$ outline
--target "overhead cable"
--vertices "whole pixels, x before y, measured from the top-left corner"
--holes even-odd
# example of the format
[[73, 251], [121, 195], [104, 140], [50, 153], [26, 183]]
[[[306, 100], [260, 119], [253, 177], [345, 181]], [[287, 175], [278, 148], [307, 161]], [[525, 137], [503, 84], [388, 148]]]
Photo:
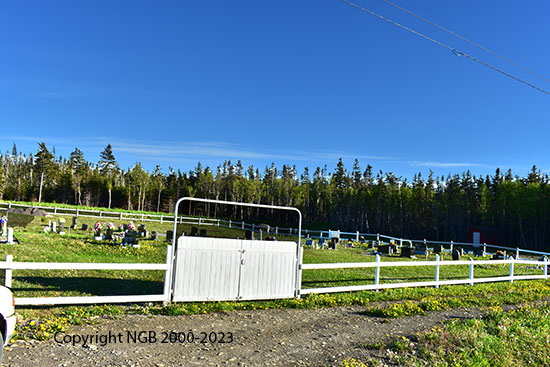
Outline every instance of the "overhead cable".
[[549, 79], [518, 64], [505, 57], [502, 56], [497, 53], [482, 46], [466, 38], [439, 25], [434, 22], [420, 16], [402, 7], [387, 0], [382, 0], [390, 5], [399, 9], [415, 17], [440, 29], [471, 44], [493, 55], [498, 57], [503, 60], [532, 74], [546, 81], [550, 82], [550, 79]]
[[430, 41], [448, 49], [458, 56], [464, 56], [469, 59], [489, 68], [511, 78], [535, 89], [546, 94], [550, 95], [550, 92], [536, 86], [530, 83], [512, 75], [486, 63], [465, 53], [454, 48], [444, 43], [438, 41], [430, 37], [405, 26], [392, 20], [360, 6], [347, 0], [340, 0], [343, 2], [354, 7], [370, 14], [419, 36]]

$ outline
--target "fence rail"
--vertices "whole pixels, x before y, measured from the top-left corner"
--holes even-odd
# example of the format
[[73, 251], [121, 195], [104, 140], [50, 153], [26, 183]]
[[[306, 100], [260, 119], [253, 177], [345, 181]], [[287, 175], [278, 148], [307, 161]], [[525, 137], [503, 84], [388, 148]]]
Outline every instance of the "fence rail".
[[14, 262], [12, 255], [6, 255], [6, 261], [0, 263], [0, 269], [5, 269], [5, 287], [12, 287], [12, 274], [13, 270], [114, 270], [126, 270], [165, 271], [164, 291], [162, 294], [134, 295], [94, 296], [52, 297], [15, 297], [15, 305], [52, 305], [75, 304], [116, 303], [147, 302], [168, 302], [170, 299], [170, 291], [166, 286], [171, 264], [169, 260], [168, 254], [171, 254], [171, 245], [167, 245], [167, 259], [166, 263], [58, 263], [36, 262]]
[[[502, 260], [461, 260], [455, 261], [449, 260], [443, 261], [439, 260], [439, 255], [436, 255], [436, 261], [398, 261], [384, 262], [380, 261], [380, 256], [376, 255], [376, 262], [343, 263], [302, 264], [302, 270], [325, 269], [360, 268], [375, 268], [375, 275], [374, 284], [334, 287], [310, 288], [300, 290], [299, 294], [328, 293], [343, 292], [397, 288], [418, 287], [438, 287], [442, 285], [471, 284], [478, 283], [507, 281], [512, 282], [515, 280], [548, 279], [548, 269], [550, 262], [546, 259], [540, 261], [513, 259], [513, 258]], [[435, 275], [433, 281], [392, 283], [380, 284], [380, 269], [391, 267], [402, 267], [405, 266], [435, 266]], [[474, 267], [477, 265], [500, 264], [509, 264], [510, 268], [508, 276], [481, 278], [474, 278]], [[469, 265], [469, 277], [464, 279], [439, 280], [439, 266], [459, 266]], [[526, 264], [543, 268], [543, 275], [514, 275], [514, 266], [517, 264]]]

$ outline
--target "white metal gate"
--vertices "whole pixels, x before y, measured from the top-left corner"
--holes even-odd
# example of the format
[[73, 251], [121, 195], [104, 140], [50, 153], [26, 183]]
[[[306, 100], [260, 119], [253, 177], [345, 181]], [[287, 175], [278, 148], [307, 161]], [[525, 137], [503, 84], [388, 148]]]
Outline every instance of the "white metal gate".
[[257, 241], [183, 236], [178, 238], [174, 270], [173, 301], [202, 301], [247, 300], [285, 298], [291, 298], [295, 296], [297, 257], [297, 243], [289, 241]]

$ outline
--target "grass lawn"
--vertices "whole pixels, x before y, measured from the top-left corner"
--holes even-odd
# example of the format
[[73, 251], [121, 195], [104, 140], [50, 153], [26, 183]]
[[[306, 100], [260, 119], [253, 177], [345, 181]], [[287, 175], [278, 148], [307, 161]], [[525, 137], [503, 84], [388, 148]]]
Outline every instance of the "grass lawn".
[[[168, 305], [102, 305], [79, 307], [18, 307], [17, 313], [22, 317], [17, 327], [19, 338], [47, 339], [57, 330], [65, 330], [69, 325], [85, 322], [98, 315], [128, 313], [159, 314], [172, 315], [250, 309], [328, 307], [342, 305], [369, 305], [378, 301], [400, 301], [400, 307], [373, 306], [368, 309], [371, 314], [386, 317], [396, 317], [438, 309], [475, 306], [493, 306], [506, 303], [519, 303], [550, 298], [550, 281], [524, 281], [520, 282], [454, 286], [446, 286], [439, 288], [408, 288], [373, 292], [369, 291], [326, 295], [309, 295], [300, 299], [247, 302], [184, 303]], [[141, 248], [125, 247], [94, 240], [92, 231], [68, 230], [66, 235], [48, 234], [43, 231], [49, 220], [58, 220], [60, 217], [20, 217], [10, 214], [10, 225], [15, 227], [15, 235], [19, 244], [0, 244], [0, 256], [13, 255], [15, 261], [36, 262], [101, 262], [124, 263], [165, 263], [167, 241], [162, 237], [156, 240], [140, 239]], [[163, 292], [164, 271], [15, 270], [13, 274], [13, 292], [18, 297], [97, 295], [159, 294]], [[303, 270], [302, 288], [371, 284], [374, 280], [374, 268], [363, 269]], [[366, 248], [340, 248], [335, 251], [304, 248], [304, 263], [368, 262], [376, 260]], [[434, 280], [435, 267], [381, 268], [381, 283]], [[500, 265], [480, 265], [475, 268], [475, 277], [504, 276], [509, 275], [509, 267]], [[209, 236], [235, 238], [244, 236], [244, 230], [212, 226], [200, 226], [206, 229]], [[467, 266], [440, 266], [440, 279], [467, 278], [469, 270]], [[164, 234], [173, 227], [172, 223], [158, 223], [146, 222], [147, 229]], [[529, 269], [525, 266], [515, 266], [515, 274], [541, 274], [540, 270]], [[91, 229], [97, 219], [79, 217], [79, 227], [85, 222]], [[415, 261], [396, 256], [382, 257], [382, 261]], [[192, 224], [178, 225], [178, 232], [185, 231], [189, 234]], [[66, 224], [71, 224], [71, 216], [66, 216]], [[278, 237], [282, 240], [294, 240], [294, 238]], [[112, 220], [118, 226], [124, 222]], [[448, 253], [442, 258], [450, 259]], [[432, 254], [428, 260], [435, 260]]]

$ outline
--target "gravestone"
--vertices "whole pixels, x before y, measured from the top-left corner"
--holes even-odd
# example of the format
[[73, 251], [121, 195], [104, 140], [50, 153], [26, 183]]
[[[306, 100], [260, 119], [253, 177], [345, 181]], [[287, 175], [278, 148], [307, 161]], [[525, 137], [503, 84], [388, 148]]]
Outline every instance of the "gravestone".
[[331, 249], [336, 250], [336, 245], [337, 245], [339, 241], [338, 242], [338, 238], [334, 237], [333, 236], [330, 240], [329, 247]]
[[452, 259], [455, 260], [460, 260], [461, 254], [461, 253], [458, 249], [454, 249], [452, 252]]
[[441, 244], [436, 244], [435, 246], [434, 244], [433, 252], [434, 254], [438, 254], [442, 252], [443, 248]]
[[158, 233], [156, 231], [152, 231], [151, 234], [151, 235], [150, 239], [153, 240], [157, 240], [158, 236]]
[[51, 221], [51, 226], [50, 228], [52, 233], [57, 233], [57, 222], [53, 221]]
[[72, 227], [73, 229], [77, 229], [78, 227], [78, 216], [73, 216], [72, 221]]
[[192, 226], [191, 229], [190, 237], [191, 236], [197, 236], [198, 234], [198, 227], [196, 227]]
[[81, 230], [86, 231], [88, 229], [88, 225], [86, 224], [82, 224]]
[[375, 241], [371, 240], [369, 241], [367, 241], [367, 245], [369, 249], [374, 249], [375, 247]]
[[475, 248], [474, 251], [474, 256], [479, 257], [477, 256], [481, 256], [481, 257], [486, 255], [486, 254], [483, 248], [481, 247], [477, 248]]
[[105, 236], [104, 239], [107, 240], [113, 240], [113, 234], [114, 230], [110, 228], [107, 228], [105, 232]]
[[7, 243], [10, 244], [14, 243], [14, 229], [12, 227], [8, 227], [7, 230]]
[[429, 250], [426, 246], [422, 245], [415, 247], [415, 251], [414, 253], [418, 255], [427, 255], [429, 254]]
[[309, 239], [307, 239], [305, 243], [306, 246], [313, 247], [313, 240]]
[[249, 240], [254, 240], [254, 233], [250, 230], [246, 230], [245, 233], [244, 239]]
[[59, 220], [59, 234], [65, 234], [64, 230], [65, 220], [65, 219], [61, 217]]
[[413, 257], [415, 251], [415, 247], [402, 247], [401, 250], [401, 256], [406, 257], [412, 258], [412, 255]]
[[200, 237], [207, 237], [207, 230], [205, 229], [200, 229]]
[[146, 236], [146, 226], [144, 224], [140, 224], [138, 227], [138, 235], [142, 236]]
[[456, 249], [461, 257], [462, 256], [463, 256], [465, 252], [463, 248], [461, 247], [457, 247]]
[[318, 245], [319, 245], [321, 249], [324, 249], [325, 244], [325, 240], [324, 238], [320, 238], [319, 241]]
[[167, 230], [166, 235], [166, 241], [171, 242], [173, 239], [173, 234], [174, 234], [173, 230]]
[[127, 231], [125, 236], [123, 240], [123, 243], [127, 245], [136, 245], [138, 244], [137, 237], [137, 232], [134, 230], [130, 230], [128, 231]]
[[394, 253], [394, 248], [390, 245], [382, 245], [378, 246], [378, 252], [383, 253], [381, 254], [386, 254], [390, 255]]
[[100, 230], [99, 228], [94, 231], [94, 239], [98, 240], [102, 240], [101, 232], [101, 228]]

